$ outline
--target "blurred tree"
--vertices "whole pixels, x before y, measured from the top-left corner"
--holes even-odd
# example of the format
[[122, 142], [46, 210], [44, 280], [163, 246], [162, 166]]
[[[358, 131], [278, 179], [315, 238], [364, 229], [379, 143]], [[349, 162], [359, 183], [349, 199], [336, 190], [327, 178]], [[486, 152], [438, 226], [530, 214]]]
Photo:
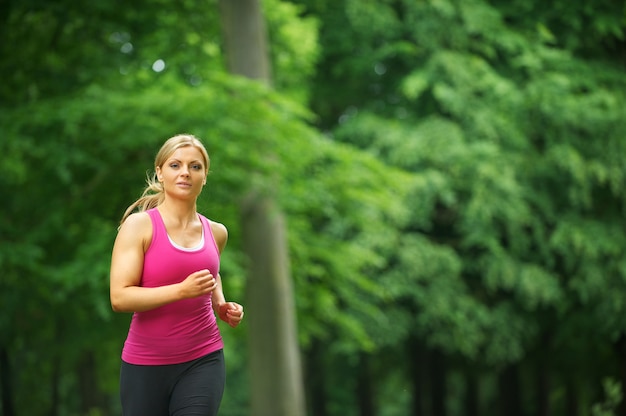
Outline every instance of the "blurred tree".
[[[285, 220], [282, 210], [275, 202], [276, 179], [274, 174], [259, 176], [254, 170], [251, 174], [251, 187], [244, 198], [241, 209], [242, 217], [242, 241], [249, 261], [246, 297], [249, 325], [251, 388], [251, 401], [250, 414], [264, 416], [300, 416], [305, 414], [305, 407], [300, 352], [297, 340], [296, 314], [292, 281], [290, 273]], [[265, 21], [259, 0], [219, 0], [228, 66], [230, 73], [257, 80], [267, 85], [271, 85], [271, 66], [269, 58]], [[257, 147], [259, 160], [271, 162], [277, 157], [276, 149], [271, 147]]]

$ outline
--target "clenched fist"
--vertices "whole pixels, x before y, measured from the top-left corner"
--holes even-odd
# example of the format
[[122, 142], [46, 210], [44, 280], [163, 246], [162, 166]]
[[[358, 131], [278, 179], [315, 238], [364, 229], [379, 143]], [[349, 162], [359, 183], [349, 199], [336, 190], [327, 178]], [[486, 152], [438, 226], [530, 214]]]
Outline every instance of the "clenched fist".
[[229, 324], [233, 328], [237, 326], [242, 320], [244, 315], [243, 306], [237, 303], [233, 302], [226, 302], [218, 306], [217, 311], [220, 319]]
[[217, 284], [216, 280], [209, 270], [204, 269], [193, 273], [186, 277], [184, 281], [181, 284], [181, 293], [183, 298], [192, 298], [208, 294], [212, 292], [216, 288]]

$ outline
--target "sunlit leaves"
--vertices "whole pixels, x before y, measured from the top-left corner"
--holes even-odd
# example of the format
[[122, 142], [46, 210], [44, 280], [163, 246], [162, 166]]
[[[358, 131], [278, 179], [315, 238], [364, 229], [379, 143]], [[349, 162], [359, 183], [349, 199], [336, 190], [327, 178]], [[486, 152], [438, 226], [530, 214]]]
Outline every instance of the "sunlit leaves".
[[305, 158], [299, 167], [292, 166], [294, 177], [289, 181], [290, 197], [284, 204], [289, 215], [290, 239], [293, 269], [297, 290], [301, 336], [306, 346], [312, 337], [326, 339], [340, 333], [347, 336], [341, 344], [343, 350], [373, 349], [379, 343], [379, 326], [385, 327], [386, 318], [380, 311], [376, 300], [385, 296], [381, 271], [387, 264], [387, 254], [398, 243], [397, 225], [407, 221], [409, 213], [404, 205], [402, 196], [410, 189], [411, 179], [402, 172], [388, 168], [372, 157], [345, 146], [319, 139], [307, 153], [318, 155], [315, 159]]
[[274, 0], [267, 0], [262, 3], [268, 24], [269, 36], [272, 47], [270, 51], [272, 58], [273, 83], [278, 90], [297, 99], [303, 104], [307, 103], [309, 97], [310, 81], [314, 73], [319, 53], [318, 32], [318, 21], [311, 16], [305, 17], [298, 17], [304, 9], [291, 3]]
[[[595, 227], [594, 238], [583, 226], [563, 218], [598, 216], [619, 230], [619, 217], [624, 214], [623, 179], [626, 154], [623, 137], [626, 103], [623, 83], [611, 67], [578, 60], [571, 51], [557, 48], [558, 34], [547, 36], [554, 29], [545, 25], [543, 37], [535, 31], [515, 31], [506, 26], [507, 8], [497, 9], [483, 2], [432, 1], [404, 4], [404, 22], [415, 47], [400, 55], [405, 71], [398, 86], [403, 98], [396, 103], [411, 112], [402, 119], [390, 118], [389, 104], [382, 112], [376, 97], [363, 101], [335, 131], [336, 139], [352, 143], [394, 166], [413, 172], [416, 188], [405, 201], [414, 211], [409, 228], [429, 236], [394, 263], [396, 270], [413, 263], [421, 251], [431, 253], [423, 241], [442, 243], [453, 249], [459, 271], [426, 277], [414, 270], [413, 289], [407, 280], [404, 293], [424, 293], [413, 300], [424, 324], [419, 330], [434, 343], [476, 359], [480, 356], [490, 363], [520, 359], [542, 329], [533, 319], [547, 309], [559, 314], [569, 307], [570, 289], [587, 304], [606, 288], [621, 287], [620, 279], [603, 278], [600, 270], [619, 270], [620, 246], [607, 236], [605, 227]], [[462, 322], [473, 333], [449, 337]], [[575, 247], [593, 247], [598, 253], [576, 253]], [[355, 29], [363, 17], [347, 16]], [[394, 30], [385, 35], [391, 45], [394, 41]], [[505, 321], [510, 331], [495, 330]], [[615, 311], [624, 306], [619, 302], [610, 302]]]

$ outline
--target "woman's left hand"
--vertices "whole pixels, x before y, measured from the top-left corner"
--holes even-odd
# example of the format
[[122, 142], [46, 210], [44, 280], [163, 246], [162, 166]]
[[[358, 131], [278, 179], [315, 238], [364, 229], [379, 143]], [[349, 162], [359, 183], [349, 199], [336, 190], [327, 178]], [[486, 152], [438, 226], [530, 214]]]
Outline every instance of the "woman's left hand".
[[239, 325], [242, 320], [244, 315], [243, 306], [237, 303], [233, 302], [226, 302], [218, 306], [218, 312], [219, 318], [225, 322], [233, 328]]

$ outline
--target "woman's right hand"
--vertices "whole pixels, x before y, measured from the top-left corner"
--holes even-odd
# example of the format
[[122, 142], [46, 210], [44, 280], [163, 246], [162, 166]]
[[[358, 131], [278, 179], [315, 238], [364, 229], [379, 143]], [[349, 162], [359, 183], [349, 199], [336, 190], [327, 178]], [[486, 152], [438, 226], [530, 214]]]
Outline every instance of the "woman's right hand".
[[180, 284], [180, 292], [182, 298], [192, 298], [204, 295], [209, 294], [216, 288], [217, 284], [216, 280], [209, 270], [205, 269], [193, 273], [186, 277]]

